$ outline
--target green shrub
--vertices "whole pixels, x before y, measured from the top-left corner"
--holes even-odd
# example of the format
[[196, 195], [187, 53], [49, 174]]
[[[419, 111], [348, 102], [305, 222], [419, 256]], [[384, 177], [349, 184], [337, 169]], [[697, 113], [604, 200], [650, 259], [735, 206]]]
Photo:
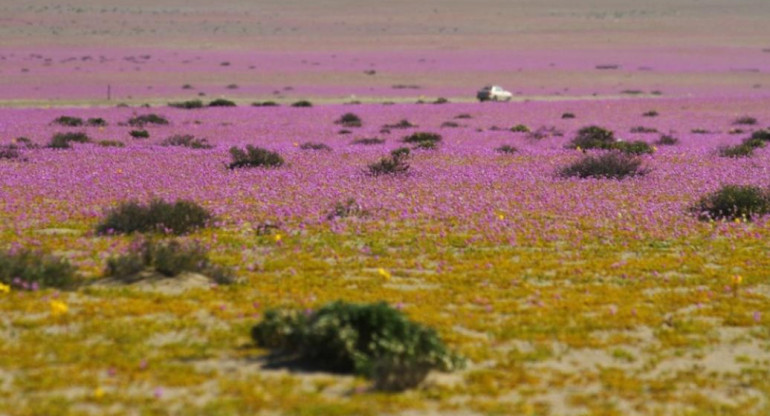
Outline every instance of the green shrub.
[[709, 130], [701, 128], [693, 128], [695, 129], [691, 129], [691, 133], [696, 134], [711, 134], [711, 132]]
[[191, 135], [175, 135], [167, 138], [163, 140], [160, 144], [163, 146], [177, 146], [190, 148], [195, 149], [210, 149], [214, 147], [205, 139], [197, 138]]
[[445, 104], [449, 103], [449, 100], [443, 97], [439, 97], [432, 103], [435, 104]]
[[208, 104], [208, 107], [236, 107], [236, 103], [230, 100], [219, 98], [221, 99], [216, 99], [212, 101]]
[[284, 164], [284, 159], [277, 153], [263, 148], [247, 145], [245, 151], [237, 147], [231, 147], [230, 152], [232, 161], [227, 168], [231, 169], [250, 167], [278, 167]]
[[99, 144], [97, 145], [104, 147], [119, 147], [121, 148], [126, 146], [123, 142], [115, 140], [102, 140], [96, 143]]
[[127, 254], [109, 258], [104, 271], [104, 275], [128, 282], [139, 273], [146, 270], [154, 270], [167, 277], [173, 277], [185, 272], [191, 272], [203, 274], [222, 284], [231, 283], [235, 280], [228, 269], [212, 265], [208, 258], [207, 251], [197, 243], [183, 243], [176, 240], [165, 242], [156, 243], [151, 240], [146, 240], [133, 243]]
[[650, 110], [642, 114], [643, 117], [656, 117], [660, 114], [658, 112], [654, 110]]
[[70, 143], [74, 142], [81, 143], [87, 143], [91, 141], [89, 137], [85, 133], [81, 132], [68, 132], [64, 133], [56, 133], [52, 138], [50, 142], [48, 147], [56, 149], [66, 149], [71, 147]]
[[74, 285], [75, 273], [76, 269], [66, 260], [55, 256], [27, 249], [0, 252], [0, 282], [7, 285], [22, 289], [35, 289], [39, 287], [49, 287], [66, 288]]
[[566, 112], [562, 114], [561, 118], [564, 119], [572, 119], [576, 118], [575, 114], [570, 112]]
[[21, 156], [18, 146], [14, 144], [9, 144], [7, 145], [0, 145], [0, 159], [19, 159]]
[[149, 134], [147, 130], [131, 130], [129, 133], [131, 137], [136, 138], [149, 138]]
[[343, 115], [336, 121], [335, 120], [335, 124], [340, 124], [346, 127], [362, 127], [362, 121], [359, 116], [353, 113], [347, 113]]
[[305, 100], [301, 100], [291, 104], [292, 107], [312, 107], [312, 103], [309, 101]]
[[734, 120], [732, 124], [737, 125], [756, 125], [757, 123], [757, 119], [753, 117], [747, 116], [743, 116]]
[[399, 148], [392, 151], [390, 155], [382, 158], [378, 161], [367, 166], [369, 174], [373, 176], [387, 175], [404, 174], [411, 168], [407, 162], [410, 152], [409, 148]]
[[256, 102], [252, 103], [252, 106], [257, 107], [272, 107], [279, 106], [279, 104], [273, 101], [265, 101], [263, 102]]
[[559, 174], [563, 177], [593, 178], [604, 179], [620, 179], [633, 176], [643, 175], [648, 172], [641, 168], [641, 160], [637, 157], [633, 156], [617, 151], [613, 151], [597, 155], [587, 155], [570, 165], [560, 170]]
[[105, 219], [96, 228], [97, 233], [102, 234], [114, 233], [121, 234], [128, 234], [136, 232], [161, 232], [179, 235], [188, 233], [198, 228], [205, 227], [212, 219], [212, 215], [204, 208], [192, 201], [180, 200], [173, 203], [169, 203], [159, 199], [155, 199], [145, 206], [136, 201], [127, 201], [108, 211]]
[[655, 128], [651, 128], [643, 126], [635, 126], [630, 129], [631, 134], [632, 133], [658, 133], [658, 130]]
[[511, 128], [512, 133], [513, 132], [516, 132], [529, 133], [530, 131], [529, 127], [525, 125], [521, 124], [518, 124]]
[[466, 113], [462, 113], [454, 117], [456, 119], [471, 119], [472, 117], [471, 115]]
[[350, 198], [344, 202], [337, 202], [332, 209], [327, 215], [327, 220], [332, 220], [336, 218], [344, 218], [353, 216], [358, 217], [366, 215], [366, 211], [364, 211], [354, 198]]
[[142, 127], [147, 124], [162, 125], [168, 125], [169, 121], [165, 117], [155, 114], [147, 114], [133, 117], [128, 120], [128, 125], [136, 127]]
[[765, 142], [770, 142], [770, 129], [762, 129], [764, 130], [760, 130], [753, 132], [750, 138], [754, 140], [757, 140]]
[[190, 100], [179, 102], [171, 102], [168, 104], [170, 107], [184, 109], [197, 109], [205, 107], [203, 103], [199, 98], [194, 100]]
[[405, 143], [416, 144], [420, 145], [426, 143], [438, 144], [442, 140], [442, 136], [436, 133], [426, 132], [417, 132], [403, 138], [402, 141]]
[[574, 148], [579, 147], [583, 149], [609, 149], [616, 141], [613, 131], [597, 126], [588, 126], [580, 129], [577, 134], [567, 147]]
[[761, 216], [770, 213], [770, 193], [767, 191], [755, 186], [726, 185], [718, 190], [703, 197], [692, 206], [689, 211], [696, 215], [702, 220], [712, 220], [725, 219], [729, 220], [738, 219], [751, 220], [752, 218]]
[[373, 379], [377, 389], [399, 391], [414, 387], [423, 381], [429, 370], [451, 371], [461, 368], [465, 365], [464, 359], [449, 350], [434, 331], [410, 320], [401, 312], [383, 302], [372, 304], [357, 304], [338, 301], [326, 305], [307, 316], [299, 311], [267, 310], [262, 321], [252, 328], [251, 335], [257, 345], [293, 354], [306, 364], [336, 372], [360, 374]]
[[17, 137], [14, 141], [18, 144], [22, 145], [26, 148], [30, 149], [33, 148], [37, 148], [38, 146], [28, 138], [26, 137]]
[[657, 145], [667, 145], [665, 146], [675, 145], [679, 142], [678, 138], [674, 137], [670, 135], [661, 135], [659, 139], [654, 143]]
[[407, 120], [403, 119], [398, 122], [399, 123], [391, 124], [387, 124], [383, 126], [383, 128], [390, 129], [401, 129], [418, 127], [417, 125], [413, 124]]
[[754, 150], [765, 146], [766, 142], [758, 138], [754, 138], [753, 136], [746, 139], [740, 144], [732, 146], [725, 146], [718, 148], [719, 156], [736, 158], [743, 157], [748, 157], [753, 155]]
[[385, 143], [385, 139], [377, 138], [378, 137], [374, 137], [372, 138], [359, 138], [352, 141], [351, 144], [356, 145], [374, 145], [381, 144]]
[[639, 155], [644, 154], [652, 154], [654, 151], [652, 147], [647, 143], [643, 141], [635, 141], [627, 142], [623, 141], [619, 141], [612, 144], [609, 148], [611, 150], [618, 150], [624, 153], [629, 154]]
[[517, 148], [509, 145], [503, 145], [495, 149], [496, 152], [508, 154], [512, 154], [517, 152], [518, 150]]
[[303, 150], [319, 150], [330, 151], [333, 149], [328, 145], [323, 143], [313, 142], [305, 142], [298, 147]]
[[78, 117], [64, 116], [60, 116], [53, 121], [53, 123], [65, 126], [74, 127], [81, 126], [84, 124], [83, 119]]
[[443, 128], [455, 128], [459, 127], [459, 124], [455, 122], [451, 121], [447, 121], [441, 124], [442, 129]]
[[102, 118], [89, 118], [87, 121], [87, 125], [92, 126], [98, 127], [102, 127], [107, 125], [107, 122]]

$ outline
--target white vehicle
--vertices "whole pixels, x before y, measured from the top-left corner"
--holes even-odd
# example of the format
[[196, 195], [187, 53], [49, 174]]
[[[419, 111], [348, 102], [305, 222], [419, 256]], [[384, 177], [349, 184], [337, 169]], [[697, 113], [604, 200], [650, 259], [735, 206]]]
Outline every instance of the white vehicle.
[[497, 85], [490, 86], [486, 86], [477, 92], [477, 99], [482, 102], [487, 100], [496, 101], [507, 101], [511, 100], [512, 96], [511, 92], [505, 90], [501, 87]]

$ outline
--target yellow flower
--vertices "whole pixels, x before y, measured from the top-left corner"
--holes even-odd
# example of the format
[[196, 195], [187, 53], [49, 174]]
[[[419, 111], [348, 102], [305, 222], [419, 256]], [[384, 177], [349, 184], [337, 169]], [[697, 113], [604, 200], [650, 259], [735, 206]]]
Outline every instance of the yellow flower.
[[65, 314], [68, 312], [68, 307], [64, 302], [57, 300], [51, 300], [49, 304], [50, 305], [51, 315], [55, 317]]
[[576, 146], [576, 150], [579, 152], [583, 151], [581, 150], [583, 149], [579, 146]]
[[505, 218], [506, 217], [502, 214], [498, 214], [498, 218], [501, 220], [504, 220]]
[[2, 283], [0, 283], [0, 293], [10, 293], [10, 286]]
[[96, 387], [98, 388], [95, 388], [93, 394], [94, 398], [98, 399], [102, 398], [105, 394], [104, 390], [100, 387]]
[[733, 284], [736, 285], [740, 285], [742, 282], [742, 276], [740, 275], [733, 275], [731, 278]]
[[276, 243], [280, 243], [282, 239], [282, 238], [281, 234], [276, 234], [274, 237], [274, 239]]
[[391, 278], [391, 273], [386, 270], [383, 268], [379, 268], [378, 271], [379, 274], [387, 280]]

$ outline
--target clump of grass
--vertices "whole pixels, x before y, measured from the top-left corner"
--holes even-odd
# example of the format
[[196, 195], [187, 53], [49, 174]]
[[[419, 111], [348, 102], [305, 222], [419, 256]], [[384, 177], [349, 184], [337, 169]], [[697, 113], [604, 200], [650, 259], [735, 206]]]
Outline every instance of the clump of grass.
[[655, 151], [649, 144], [643, 141], [639, 140], [630, 142], [620, 141], [616, 142], [609, 147], [610, 150], [618, 150], [624, 153], [629, 154], [637, 155], [646, 154], [651, 154]]
[[657, 145], [662, 145], [669, 146], [678, 144], [679, 140], [675, 137], [670, 135], [661, 135], [659, 139], [654, 143]]
[[447, 121], [443, 123], [442, 123], [440, 127], [445, 128], [455, 128], [459, 127], [459, 124], [455, 122], [451, 121]]
[[631, 134], [632, 133], [658, 133], [658, 131], [656, 128], [652, 128], [643, 126], [635, 126], [630, 129]]
[[466, 113], [462, 113], [454, 117], [456, 119], [471, 119], [472, 117], [471, 115]]
[[184, 109], [197, 109], [205, 107], [203, 103], [200, 99], [193, 99], [195, 100], [190, 100], [178, 102], [171, 102], [168, 104], [170, 107]]
[[312, 150], [321, 151], [319, 150], [327, 151], [331, 151], [332, 149], [330, 146], [324, 143], [316, 142], [305, 142], [299, 146], [300, 149], [305, 150]]
[[370, 138], [359, 138], [352, 141], [351, 144], [358, 145], [376, 145], [385, 143], [385, 139], [377, 138], [378, 137], [374, 137]]
[[21, 154], [17, 145], [13, 144], [9, 144], [5, 145], [0, 145], [0, 159], [21, 159]]
[[516, 153], [519, 150], [515, 147], [510, 145], [503, 145], [499, 147], [494, 150], [499, 153], [510, 154]]
[[84, 122], [82, 118], [69, 116], [60, 116], [53, 121], [54, 124], [58, 124], [63, 126], [74, 127], [83, 126]]
[[208, 107], [235, 107], [237, 106], [235, 102], [222, 98], [218, 98], [220, 99], [211, 100], [213, 101], [209, 102]]
[[765, 129], [761, 130], [757, 130], [751, 134], [750, 139], [754, 140], [758, 140], [764, 142], [770, 142], [770, 129]]
[[433, 104], [445, 104], [449, 103], [449, 100], [443, 97], [440, 97], [433, 101]]
[[435, 147], [438, 143], [442, 141], [442, 136], [436, 133], [428, 132], [416, 132], [412, 134], [407, 136], [402, 139], [402, 142], [412, 144], [416, 144], [420, 146], [430, 143]]
[[21, 289], [32, 290], [42, 287], [68, 288], [74, 284], [76, 269], [67, 260], [42, 252], [24, 249], [0, 252], [0, 283]]
[[102, 140], [97, 142], [97, 146], [98, 145], [102, 147], [118, 147], [120, 148], [125, 147], [125, 143], [115, 140]]
[[655, 110], [651, 110], [642, 114], [643, 117], [656, 117], [660, 114]]
[[214, 147], [205, 139], [197, 138], [192, 135], [174, 135], [165, 139], [161, 142], [161, 146], [177, 146], [190, 148], [195, 149], [210, 149]]
[[102, 118], [89, 118], [86, 123], [89, 126], [100, 127], [107, 126], [108, 123]]
[[400, 129], [413, 128], [418, 127], [417, 125], [413, 124], [407, 120], [403, 119], [398, 122], [394, 124], [387, 124], [383, 126], [383, 128], [388, 129]]
[[617, 151], [613, 151], [597, 155], [587, 155], [575, 162], [563, 168], [559, 171], [559, 175], [563, 177], [593, 178], [604, 179], [622, 179], [628, 177], [644, 175], [648, 172], [640, 167], [642, 163], [638, 157], [630, 155]]
[[68, 132], [64, 133], [58, 133], [54, 134], [48, 146], [48, 147], [56, 149], [66, 149], [70, 148], [72, 142], [81, 143], [87, 143], [91, 141], [89, 137], [83, 132]]
[[257, 107], [272, 107], [279, 106], [279, 104], [273, 101], [264, 101], [262, 102], [256, 102], [252, 103], [252, 106]]
[[718, 154], [723, 157], [737, 158], [746, 157], [751, 157], [758, 146], [751, 144], [746, 143], [742, 143], [737, 145], [731, 146], [723, 146], [718, 149]]
[[530, 131], [529, 127], [523, 124], [517, 124], [510, 129], [512, 132], [529, 133]]
[[182, 200], [171, 203], [158, 199], [154, 199], [148, 204], [142, 204], [136, 201], [126, 201], [108, 211], [103, 221], [97, 225], [96, 230], [98, 234], [130, 234], [136, 232], [161, 232], [179, 235], [188, 233], [206, 226], [213, 218], [209, 211], [192, 201]]
[[747, 116], [743, 116], [734, 120], [732, 124], [735, 125], [756, 125], [758, 121], [755, 117]]
[[306, 365], [342, 373], [354, 373], [371, 378], [376, 388], [381, 390], [400, 391], [415, 387], [423, 381], [430, 370], [451, 371], [465, 367], [465, 360], [448, 349], [435, 331], [410, 320], [401, 312], [383, 302], [372, 304], [359, 304], [337, 301], [309, 314], [291, 310], [273, 309], [266, 311], [263, 320], [252, 328], [251, 335], [257, 345], [294, 355]]
[[576, 118], [575, 114], [570, 112], [566, 112], [561, 115], [562, 120], [563, 119], [572, 119]]
[[292, 107], [296, 107], [300, 108], [305, 107], [305, 108], [310, 107], [312, 107], [312, 103], [309, 101], [305, 100], [301, 100], [291, 104]]
[[140, 138], [149, 138], [149, 132], [146, 130], [132, 130], [128, 133], [131, 137], [139, 139]]
[[711, 134], [711, 132], [709, 130], [701, 128], [693, 128], [695, 129], [691, 129], [691, 133], [696, 134]]
[[353, 132], [351, 131], [346, 129], [342, 129], [337, 132], [340, 135], [345, 135], [350, 134]]
[[706, 195], [690, 207], [690, 212], [698, 216], [699, 220], [717, 220], [722, 219], [731, 220], [738, 219], [749, 220], [770, 213], [770, 193], [766, 190], [755, 186], [745, 185], [726, 185], [714, 192]]
[[240, 87], [236, 84], [230, 84], [225, 87], [228, 89], [237, 89]]
[[138, 273], [146, 271], [155, 271], [167, 277], [174, 277], [186, 272], [200, 273], [211, 278], [217, 283], [221, 284], [234, 283], [234, 278], [229, 270], [212, 264], [208, 258], [207, 250], [197, 243], [184, 243], [177, 240], [172, 240], [165, 242], [154, 242], [148, 239], [134, 242], [126, 254], [108, 259], [104, 272], [105, 276], [114, 278], [129, 283], [135, 279]]
[[353, 113], [346, 113], [334, 122], [335, 124], [339, 124], [346, 127], [362, 127], [362, 122], [361, 118], [357, 115]]
[[161, 125], [168, 125], [169, 121], [165, 117], [152, 113], [151, 114], [141, 115], [133, 117], [128, 120], [128, 125], [135, 127], [142, 127], [148, 124]]
[[383, 157], [378, 161], [367, 166], [370, 175], [374, 176], [403, 174], [407, 172], [410, 167], [407, 161], [410, 154], [410, 149], [406, 148], [399, 148], [392, 151], [389, 156]]
[[612, 131], [595, 125], [581, 128], [577, 133], [577, 134], [569, 144], [568, 147], [572, 148], [591, 149], [608, 149], [617, 141]]
[[337, 202], [331, 210], [326, 217], [327, 220], [332, 220], [337, 218], [358, 217], [365, 216], [367, 213], [354, 198], [350, 198], [343, 202]]
[[278, 167], [284, 164], [284, 159], [276, 152], [268, 150], [263, 148], [247, 145], [244, 150], [237, 147], [232, 147], [230, 151], [232, 161], [227, 168], [231, 169], [253, 167]]

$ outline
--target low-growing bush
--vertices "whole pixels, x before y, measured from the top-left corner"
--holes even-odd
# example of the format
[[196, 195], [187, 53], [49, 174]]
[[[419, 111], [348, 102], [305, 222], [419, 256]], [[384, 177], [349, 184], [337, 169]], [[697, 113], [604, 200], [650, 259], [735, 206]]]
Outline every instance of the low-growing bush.
[[168, 104], [170, 107], [184, 109], [197, 109], [205, 107], [203, 103], [199, 98], [194, 100], [190, 100], [179, 102], [171, 102]]
[[398, 122], [394, 124], [387, 124], [383, 126], [383, 128], [390, 129], [402, 129], [418, 127], [417, 125], [413, 124], [407, 120], [403, 119]]
[[56, 149], [66, 149], [70, 148], [72, 142], [81, 143], [87, 143], [91, 141], [89, 137], [85, 133], [81, 132], [66, 132], [64, 133], [58, 133], [54, 134], [48, 146], [48, 147]]
[[256, 102], [252, 103], [252, 106], [257, 107], [272, 107], [279, 106], [279, 104], [273, 101], [265, 101], [263, 102]]
[[339, 119], [335, 121], [335, 124], [339, 124], [348, 127], [362, 127], [362, 121], [359, 116], [353, 113], [347, 113], [342, 115]]
[[155, 114], [147, 114], [133, 117], [128, 120], [128, 125], [135, 127], [142, 127], [147, 124], [162, 125], [168, 125], [169, 121], [165, 117]]
[[410, 320], [401, 312], [383, 302], [372, 304], [357, 304], [338, 301], [326, 305], [310, 314], [305, 314], [299, 311], [275, 309], [266, 311], [263, 320], [252, 328], [251, 335], [256, 344], [265, 348], [277, 349], [284, 353], [291, 354], [306, 365], [342, 373], [355, 373], [373, 379], [376, 389], [398, 391], [415, 387], [424, 380], [430, 370], [451, 371], [465, 367], [465, 360], [448, 349], [435, 331]]
[[612, 144], [609, 148], [611, 150], [618, 150], [624, 153], [629, 154], [639, 155], [644, 154], [651, 154], [655, 151], [649, 144], [643, 141], [642, 140], [628, 142], [624, 141], [619, 141]]
[[133, 243], [126, 254], [115, 257], [110, 257], [107, 261], [104, 273], [105, 277], [112, 277], [129, 283], [141, 272], [149, 270], [157, 272], [167, 277], [174, 277], [186, 272], [200, 273], [209, 277], [217, 283], [225, 284], [234, 282], [234, 278], [229, 270], [212, 264], [208, 258], [207, 251], [197, 243], [185, 243], [175, 240], [164, 242], [154, 242], [150, 240], [140, 240]]
[[670, 135], [661, 135], [659, 139], [654, 143], [657, 145], [664, 145], [666, 146], [675, 145], [679, 142], [678, 138], [675, 137]]
[[652, 128], [643, 126], [635, 126], [630, 129], [631, 134], [632, 133], [658, 133], [658, 131], [656, 128]]
[[374, 137], [372, 138], [359, 138], [352, 141], [351, 144], [358, 145], [374, 145], [381, 144], [385, 143], [385, 139], [377, 138], [378, 137]]
[[330, 151], [333, 149], [328, 145], [323, 143], [315, 142], [305, 142], [299, 146], [300, 149], [305, 150], [317, 150]]
[[612, 131], [598, 126], [588, 126], [580, 129], [577, 134], [569, 144], [568, 147], [586, 149], [608, 149], [617, 141]]
[[192, 201], [182, 200], [171, 203], [158, 199], [154, 199], [148, 204], [142, 204], [136, 201], [126, 201], [108, 211], [103, 221], [97, 225], [96, 230], [98, 234], [130, 234], [136, 232], [159, 232], [179, 235], [188, 233], [200, 228], [207, 226], [212, 219], [212, 215], [204, 208]]
[[67, 288], [74, 284], [76, 270], [67, 260], [42, 252], [25, 249], [0, 252], [0, 282], [9, 286], [27, 290], [45, 287]]
[[369, 165], [368, 166], [368, 171], [370, 175], [374, 176], [404, 174], [411, 168], [407, 162], [410, 152], [409, 148], [399, 148], [392, 151], [390, 155], [382, 158], [378, 161]]
[[734, 120], [732, 124], [737, 125], [756, 125], [757, 123], [757, 119], [753, 117], [749, 116], [743, 116]]
[[466, 113], [462, 113], [454, 117], [456, 119], [471, 119], [472, 117], [471, 115]]
[[219, 98], [220, 99], [211, 100], [213, 101], [209, 102], [208, 107], [237, 107], [236, 103], [230, 100]]
[[15, 143], [22, 145], [26, 148], [30, 149], [39, 147], [33, 141], [26, 137], [21, 136], [23, 137], [18, 137], [14, 139]]
[[529, 133], [530, 131], [529, 127], [525, 125], [521, 124], [517, 124], [510, 129], [512, 132]]
[[197, 138], [191, 135], [173, 135], [163, 140], [160, 144], [163, 146], [177, 146], [190, 148], [195, 149], [210, 149], [214, 147], [205, 139]]
[[69, 116], [60, 116], [53, 121], [53, 123], [65, 126], [74, 127], [82, 126], [84, 123], [82, 118]]
[[542, 126], [537, 129], [528, 133], [527, 134], [527, 138], [533, 140], [540, 140], [545, 139], [551, 137], [559, 137], [563, 136], [563, 132], [552, 126]]
[[754, 152], [757, 147], [746, 143], [741, 143], [741, 144], [730, 146], [723, 146], [718, 149], [718, 154], [723, 157], [739, 158], [744, 157], [748, 157], [752, 156]]
[[86, 123], [88, 126], [101, 127], [106, 126], [107, 122], [102, 118], [89, 118]]
[[690, 207], [690, 212], [696, 215], [702, 220], [714, 220], [725, 219], [729, 220], [742, 219], [747, 220], [770, 213], [770, 194], [768, 191], [755, 186], [726, 185], [716, 191], [704, 196], [698, 201]]
[[638, 157], [630, 155], [617, 151], [612, 151], [598, 155], [587, 155], [575, 162], [565, 167], [559, 171], [560, 176], [565, 177], [591, 178], [606, 179], [622, 179], [626, 177], [636, 176], [645, 174], [647, 171], [641, 168], [642, 161]]
[[428, 132], [416, 132], [403, 138], [401, 142], [420, 145], [427, 143], [437, 144], [442, 141], [442, 136], [436, 133]]
[[691, 133], [696, 134], [711, 134], [711, 132], [709, 130], [701, 128], [693, 128], [695, 129], [691, 129]]
[[508, 154], [512, 154], [517, 152], [519, 150], [515, 147], [510, 145], [503, 145], [495, 149], [496, 152]]
[[765, 129], [761, 130], [758, 130], [752, 133], [750, 137], [751, 139], [766, 142], [770, 142], [770, 129]]
[[312, 107], [312, 103], [309, 101], [305, 100], [301, 100], [291, 104], [292, 107]]
[[276, 152], [268, 150], [263, 148], [247, 145], [245, 150], [233, 146], [230, 151], [232, 161], [227, 168], [231, 169], [250, 167], [278, 167], [284, 164], [284, 159]]
[[562, 114], [561, 118], [564, 119], [572, 119], [576, 118], [575, 114], [570, 112], [566, 112]]
[[14, 144], [9, 144], [5, 145], [0, 145], [0, 159], [20, 159], [21, 155], [20, 151], [18, 146]]
[[121, 148], [126, 146], [123, 142], [115, 140], [102, 140], [97, 142], [97, 146], [98, 145], [102, 147], [119, 147]]
[[131, 130], [129, 133], [130, 136], [134, 138], [149, 138], [149, 132], [146, 130]]
[[459, 127], [459, 124], [455, 122], [451, 121], [447, 121], [443, 123], [442, 123], [440, 127], [445, 128], [455, 128]]
[[332, 220], [336, 218], [357, 217], [363, 216], [367, 214], [358, 203], [354, 198], [350, 198], [343, 202], [337, 202], [331, 210], [326, 216], [327, 220]]
[[435, 104], [445, 104], [449, 103], [449, 100], [443, 97], [439, 97], [432, 103]]
[[643, 117], [656, 117], [660, 114], [658, 112], [654, 110], [650, 110], [642, 114]]

